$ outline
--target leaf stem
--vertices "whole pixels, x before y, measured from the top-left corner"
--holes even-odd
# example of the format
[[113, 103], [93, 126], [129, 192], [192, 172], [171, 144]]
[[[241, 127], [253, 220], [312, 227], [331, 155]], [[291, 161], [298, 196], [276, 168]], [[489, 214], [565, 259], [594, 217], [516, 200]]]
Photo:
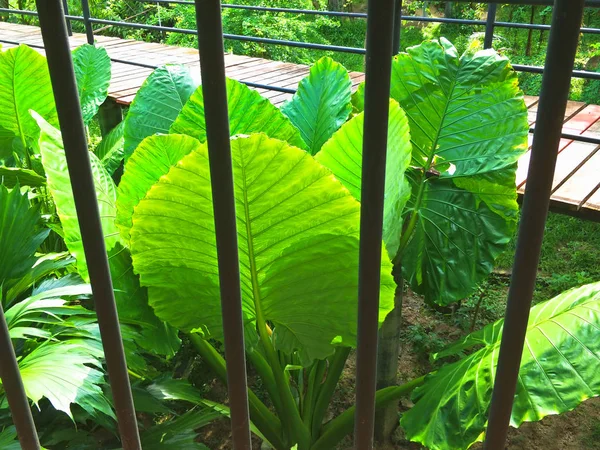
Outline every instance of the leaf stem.
[[[281, 436], [281, 422], [260, 400], [251, 389], [248, 389], [249, 404], [250, 416], [252, 421], [273, 447], [279, 450], [288, 450], [289, 446], [284, 445]], [[227, 373], [225, 360], [223, 358], [210, 343], [196, 334], [188, 333], [188, 337], [205, 362], [210, 366], [213, 371], [221, 381], [227, 385]]]
[[323, 421], [332, 397], [340, 378], [347, 359], [351, 350], [349, 347], [337, 347], [334, 354], [330, 359], [330, 366], [324, 383], [319, 392], [312, 414], [312, 437], [316, 439], [321, 429]]
[[[355, 406], [353, 406], [325, 425], [323, 429], [324, 433], [311, 448], [310, 450], [330, 450], [336, 446], [345, 436], [351, 433], [354, 426], [355, 412]], [[411, 392], [417, 387], [424, 383], [425, 375], [399, 386], [393, 386], [379, 390], [376, 394], [376, 409], [387, 405], [392, 402], [396, 401], [403, 396]]]
[[283, 408], [273, 373], [269, 365], [263, 356], [259, 353], [258, 349], [254, 349], [254, 351], [247, 353], [249, 359], [253, 366], [260, 376], [278, 415], [283, 415]]

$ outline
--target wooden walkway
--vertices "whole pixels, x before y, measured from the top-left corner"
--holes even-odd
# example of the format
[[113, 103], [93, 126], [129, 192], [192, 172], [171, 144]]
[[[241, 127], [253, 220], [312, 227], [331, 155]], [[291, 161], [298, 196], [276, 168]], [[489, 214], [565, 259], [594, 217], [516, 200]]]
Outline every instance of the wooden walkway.
[[[550, 206], [553, 211], [600, 221], [600, 145], [585, 143], [563, 139], [560, 146]], [[171, 63], [185, 64], [191, 67], [199, 67], [198, 53], [195, 49], [103, 36], [96, 36], [97, 45], [105, 48], [112, 59], [155, 66]], [[296, 88], [298, 82], [308, 74], [309, 66], [267, 60], [260, 58], [226, 54], [225, 59], [227, 77], [248, 82], [285, 88]], [[143, 82], [154, 69], [113, 61], [113, 76], [108, 96], [121, 105], [129, 105]], [[563, 127], [565, 133], [595, 138], [600, 138], [600, 106], [569, 101]], [[0, 22], [0, 43], [5, 49], [16, 45], [5, 43], [11, 41], [29, 45], [43, 53], [43, 44], [39, 27]], [[528, 151], [519, 161], [517, 181], [520, 197], [524, 194], [530, 154]], [[281, 105], [292, 94], [266, 89], [255, 89], [276, 105]], [[526, 101], [529, 110], [530, 124], [534, 126], [539, 98], [527, 96]], [[70, 44], [74, 48], [87, 42], [84, 34], [74, 33]], [[350, 72], [354, 88], [364, 80], [364, 73]]]

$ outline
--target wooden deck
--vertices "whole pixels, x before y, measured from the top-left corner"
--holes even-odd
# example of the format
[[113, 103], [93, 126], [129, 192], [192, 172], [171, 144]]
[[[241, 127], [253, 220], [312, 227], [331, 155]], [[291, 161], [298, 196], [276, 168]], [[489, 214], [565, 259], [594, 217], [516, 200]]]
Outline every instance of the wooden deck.
[[[593, 220], [600, 221], [600, 146], [563, 139], [560, 145], [551, 201], [551, 210]], [[195, 49], [96, 35], [97, 45], [105, 48], [112, 59], [155, 66], [171, 63], [185, 64], [191, 67], [199, 67], [198, 53]], [[266, 84], [284, 88], [295, 88], [300, 80], [308, 74], [309, 66], [267, 60], [260, 58], [225, 54], [226, 75], [231, 78], [259, 84]], [[113, 61], [113, 76], [108, 96], [121, 105], [129, 105], [143, 82], [154, 69]], [[569, 101], [563, 127], [564, 133], [600, 138], [600, 106]], [[38, 27], [0, 22], [0, 43], [5, 49], [16, 45], [5, 43], [9, 41], [27, 44], [43, 53], [43, 41]], [[530, 151], [519, 160], [517, 184], [521, 198], [527, 185], [526, 180]], [[256, 90], [276, 105], [282, 104], [292, 94], [266, 89]], [[527, 96], [526, 101], [529, 110], [530, 124], [534, 126], [539, 98]], [[70, 44], [74, 48], [87, 42], [84, 34], [74, 33]], [[364, 80], [364, 73], [350, 72], [354, 88]]]

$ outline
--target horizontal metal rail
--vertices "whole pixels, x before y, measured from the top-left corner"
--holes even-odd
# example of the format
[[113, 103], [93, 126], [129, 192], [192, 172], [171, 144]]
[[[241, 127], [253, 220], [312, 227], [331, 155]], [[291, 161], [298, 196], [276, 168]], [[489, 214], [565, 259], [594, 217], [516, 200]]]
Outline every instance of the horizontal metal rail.
[[[322, 51], [329, 51], [365, 55], [365, 48], [321, 44], [232, 34], [225, 33], [223, 38], [231, 40], [260, 43], [270, 45], [276, 45]], [[101, 19], [90, 17], [87, 21], [83, 16], [67, 15], [66, 18], [75, 21], [91, 24], [96, 24], [154, 31], [169, 32], [190, 35], [198, 35], [197, 30], [120, 21]], [[475, 20], [443, 18], [436, 18], [417, 16], [401, 16], [402, 20], [406, 21], [460, 24], [485, 27], [488, 22]], [[222, 7], [248, 10], [274, 12], [289, 12], [307, 14], [318, 14], [329, 15], [330, 11], [259, 7], [240, 5], [222, 5]], [[494, 27], [512, 27], [521, 29], [550, 30], [550, 25], [513, 23], [509, 22], [494, 22]], [[574, 70], [572, 76], [578, 78], [600, 80], [600, 73], [583, 70]], [[518, 64], [514, 64], [513, 67], [516, 71], [543, 74], [543, 67]], [[35, 11], [0, 8], [0, 13], [10, 13], [19, 15], [38, 16]], [[366, 14], [360, 13], [335, 12], [335, 16], [366, 18]], [[186, 0], [158, 0], [159, 3], [183, 4], [193, 6], [193, 2]], [[580, 29], [582, 33], [600, 34], [600, 29], [585, 27]], [[143, 2], [157, 3], [156, 1], [146, 0], [137, 0]], [[501, 3], [511, 3], [506, 1]]]
[[[339, 11], [330, 11], [284, 8], [267, 7], [244, 5], [222, 4], [222, 8], [262, 12], [326, 16], [348, 18], [352, 18], [367, 19], [367, 13], [359, 13]], [[406, 16], [402, 15], [400, 20], [414, 22], [424, 22], [479, 26], [486, 26], [487, 22], [483, 20], [429, 17], [423, 16]], [[550, 25], [507, 22], [494, 22], [496, 27], [550, 31]], [[135, 0], [142, 3], [159, 4], [172, 4], [193, 6], [195, 2], [187, 0]], [[581, 32], [585, 34], [600, 34], [600, 29], [585, 27], [581, 27]]]

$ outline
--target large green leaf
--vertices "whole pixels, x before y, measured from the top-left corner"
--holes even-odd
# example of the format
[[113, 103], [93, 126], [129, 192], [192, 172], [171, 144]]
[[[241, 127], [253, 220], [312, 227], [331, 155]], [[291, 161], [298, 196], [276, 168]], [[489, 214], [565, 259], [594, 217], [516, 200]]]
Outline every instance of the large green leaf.
[[[386, 173], [386, 195], [384, 209], [384, 223], [383, 236], [387, 250], [391, 257], [395, 256], [399, 245], [402, 228], [401, 216], [405, 205], [410, 195], [410, 187], [404, 175], [411, 160], [411, 153], [410, 134], [406, 116], [396, 101], [390, 100]], [[323, 145], [322, 149], [316, 156], [317, 161], [329, 168], [340, 181], [344, 184], [357, 200], [361, 200], [361, 180], [364, 113], [360, 113], [345, 124]]]
[[39, 175], [33, 170], [21, 168], [0, 166], [0, 184], [12, 189], [16, 185], [34, 187], [44, 186], [46, 181], [44, 177]]
[[351, 80], [347, 70], [340, 64], [327, 57], [323, 57], [311, 67], [309, 76], [303, 79], [298, 85], [298, 89], [293, 98], [282, 106], [281, 111], [290, 119], [292, 123], [299, 131], [311, 154], [316, 154], [322, 146], [347, 120], [352, 110], [351, 97]]
[[4, 428], [0, 433], [0, 447], [4, 450], [21, 450], [22, 448], [18, 440], [15, 425]]
[[111, 274], [120, 321], [136, 325], [140, 328], [140, 335], [135, 339], [138, 345], [146, 350], [162, 355], [173, 356], [181, 344], [176, 330], [166, 324], [156, 317], [152, 309], [148, 304], [148, 296], [147, 289], [140, 286], [138, 277], [133, 271], [130, 253], [127, 248], [117, 244], [109, 255]]
[[39, 134], [39, 129], [35, 121], [29, 113], [31, 109], [35, 110], [50, 123], [58, 127], [58, 122], [46, 59], [37, 52], [24, 45], [19, 46], [0, 53], [0, 160], [7, 159], [13, 152], [22, 157], [25, 149], [34, 145]]
[[124, 126], [125, 122], [121, 122], [107, 134], [97, 146], [94, 152], [97, 155], [107, 172], [112, 175], [119, 167], [124, 159]]
[[199, 81], [194, 78], [189, 68], [182, 65], [166, 65], [157, 69], [146, 79], [136, 95], [125, 118], [124, 141], [125, 159], [129, 157], [144, 138], [157, 133], [167, 133], [171, 125], [178, 115], [189, 98], [199, 85]]
[[[359, 204], [328, 170], [318, 164], [305, 152], [261, 134], [232, 140], [243, 309], [247, 328], [254, 330], [255, 308], [260, 306], [266, 320], [273, 324], [275, 347], [286, 352], [298, 350], [304, 363], [333, 353], [332, 339], [350, 346], [356, 341]], [[185, 331], [201, 331], [207, 336], [220, 339], [222, 334], [212, 200], [206, 146], [198, 144], [197, 148], [186, 156], [151, 188], [135, 209], [131, 234], [131, 246], [135, 270], [141, 275], [141, 285], [149, 287], [150, 303], [159, 317]], [[394, 283], [387, 254], [383, 252], [380, 320], [393, 306]], [[169, 136], [177, 144], [177, 137]]]
[[[537, 421], [551, 414], [558, 414], [571, 410], [583, 401], [600, 394], [600, 342], [597, 338], [600, 325], [600, 282], [571, 290], [532, 308], [528, 326], [510, 424], [516, 428], [524, 422]], [[503, 321], [498, 321], [471, 335], [441, 353], [439, 357], [454, 355], [482, 343], [484, 347], [456, 362], [445, 366], [427, 379], [425, 384], [414, 392], [415, 406], [402, 416], [401, 423], [410, 439], [423, 444], [433, 450], [449, 450], [469, 447], [473, 442], [483, 439], [498, 360]]]
[[210, 450], [205, 445], [196, 441], [198, 436], [195, 430], [202, 427], [206, 426], [223, 415], [210, 408], [204, 407], [191, 410], [180, 416], [172, 420], [164, 422], [149, 429], [141, 434], [142, 445], [145, 450], [169, 450], [174, 449], [197, 450]]
[[30, 207], [27, 194], [21, 194], [18, 188], [10, 190], [0, 184], [0, 287], [8, 280], [21, 277], [33, 266], [36, 260], [34, 255], [37, 249], [48, 235], [49, 230], [40, 228], [40, 216], [37, 208]]
[[199, 146], [199, 142], [194, 138], [184, 135], [157, 135], [146, 138], [136, 149], [125, 165], [124, 173], [119, 184], [117, 192], [117, 210], [116, 223], [125, 242], [129, 242], [132, 217], [134, 209], [150, 188], [186, 155]]
[[395, 57], [393, 64], [391, 96], [404, 108], [409, 121], [413, 150], [412, 169], [407, 172], [412, 186], [412, 196], [405, 214], [410, 217], [401, 250], [403, 272], [413, 288], [431, 302], [446, 304], [466, 297], [491, 271], [495, 259], [512, 237], [517, 218], [515, 176], [516, 160], [526, 151], [528, 130], [527, 111], [515, 74], [507, 59], [490, 50], [458, 56], [456, 49], [444, 39], [413, 47]]
[[[41, 130], [39, 145], [46, 174], [48, 188], [52, 196], [63, 228], [65, 241], [68, 249], [77, 261], [77, 268], [82, 277], [87, 281], [88, 273], [83, 246], [68, 169], [60, 131], [53, 127], [37, 114], [32, 112], [38, 123]], [[111, 250], [119, 240], [119, 233], [114, 223], [116, 214], [116, 189], [113, 181], [98, 159], [93, 153], [89, 153], [102, 225], [107, 251]]]
[[5, 284], [4, 287], [7, 288], [5, 300], [10, 305], [20, 294], [22, 294], [31, 287], [35, 285], [39, 285], [42, 280], [51, 274], [72, 265], [75, 261], [67, 251], [60, 253], [53, 253], [45, 254], [38, 258], [30, 269], [21, 277]]
[[[263, 133], [270, 137], [286, 141], [291, 145], [301, 148], [307, 148], [298, 131], [286, 116], [269, 101], [256, 92], [238, 81], [227, 79], [227, 88], [230, 134], [234, 136], [240, 134]], [[171, 127], [169, 132], [189, 135], [202, 142], [206, 141], [206, 128], [202, 85], [192, 95]]]
[[53, 342], [49, 341], [40, 345], [19, 361], [19, 368], [27, 396], [37, 405], [43, 397], [47, 398], [57, 410], [62, 411], [72, 417], [71, 410], [71, 404], [77, 403], [92, 415], [99, 411], [109, 416], [114, 417], [112, 410], [100, 387], [105, 382], [100, 361], [91, 348], [83, 344], [70, 341]]
[[72, 55], [75, 74], [77, 82], [79, 98], [84, 122], [88, 124], [97, 113], [101, 105], [106, 100], [111, 79], [111, 61], [105, 48], [84, 44], [73, 51]]

